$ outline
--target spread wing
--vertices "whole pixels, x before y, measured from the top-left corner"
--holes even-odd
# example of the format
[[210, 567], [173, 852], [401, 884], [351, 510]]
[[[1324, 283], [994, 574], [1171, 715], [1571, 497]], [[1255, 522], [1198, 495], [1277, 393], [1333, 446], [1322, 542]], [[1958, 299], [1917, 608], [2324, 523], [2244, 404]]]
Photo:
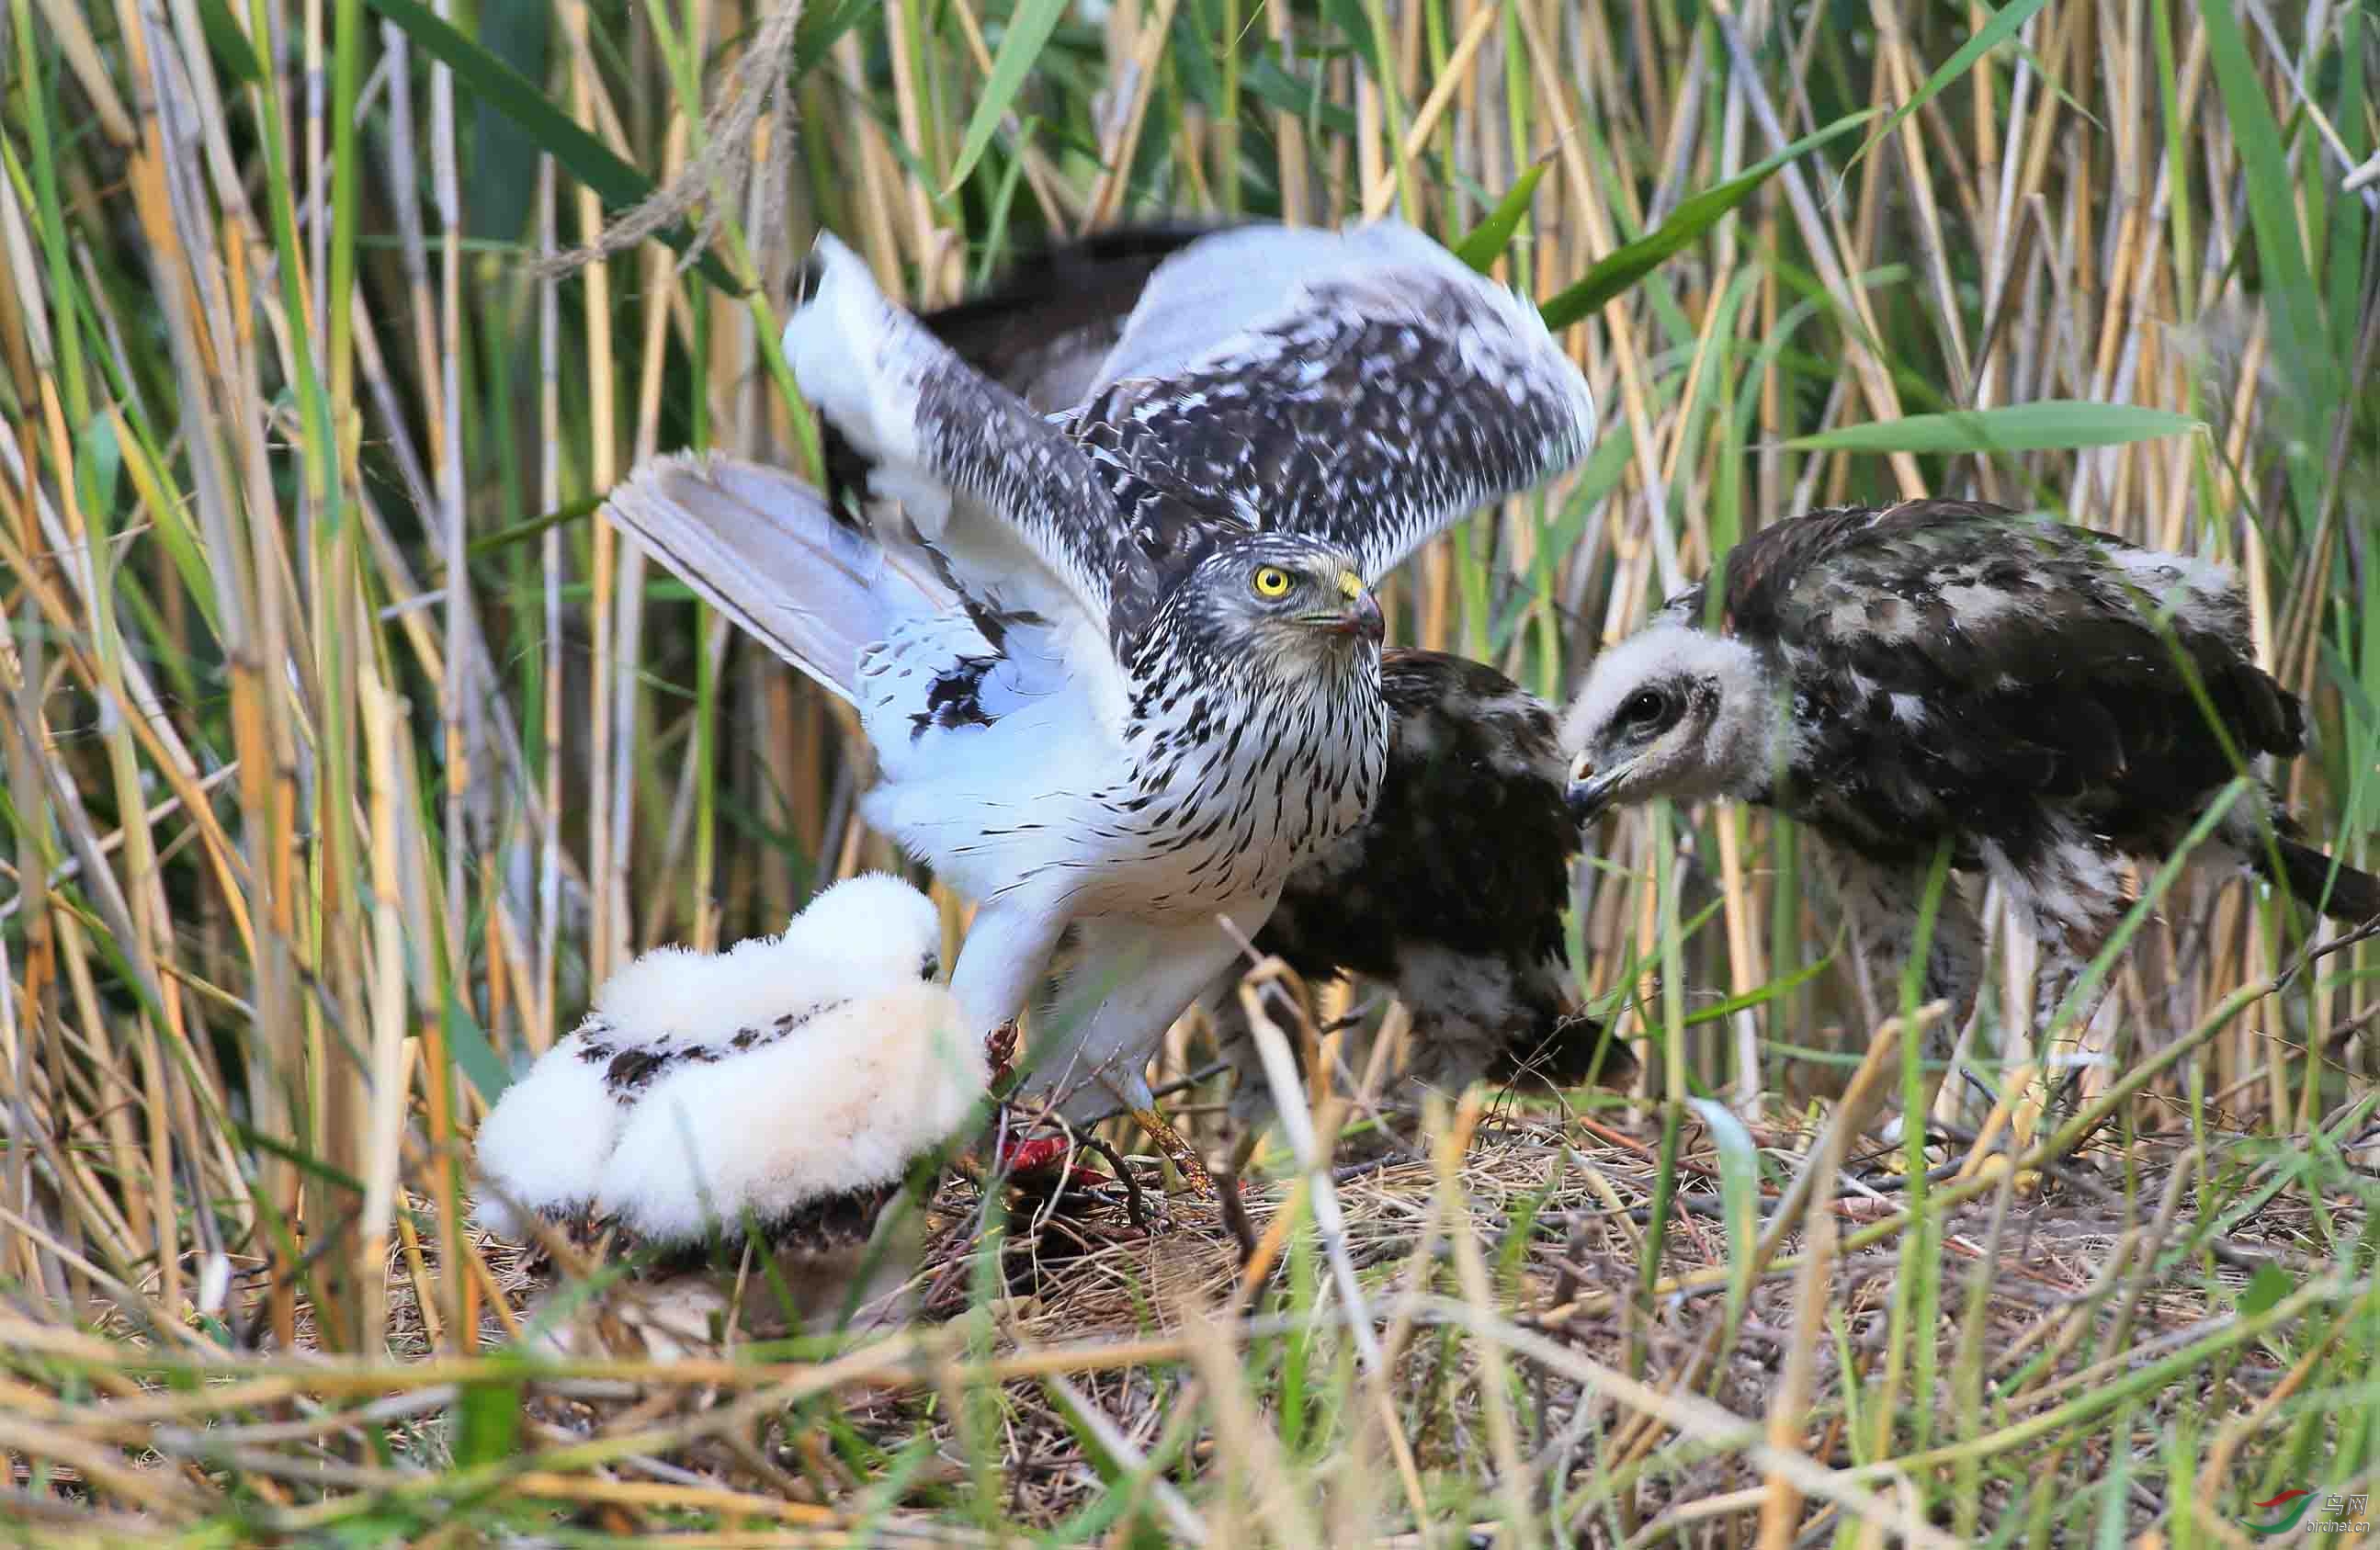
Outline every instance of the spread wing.
[[922, 541], [946, 559], [960, 591], [997, 591], [1011, 608], [1049, 622], [1081, 648], [1111, 658], [1107, 627], [1114, 588], [1132, 580], [1143, 562], [1123, 543], [1112, 496], [1087, 455], [1013, 393], [974, 369], [880, 293], [860, 260], [832, 236], [821, 235], [813, 262], [818, 285], [785, 326], [784, 351], [806, 394], [871, 466], [874, 492], [898, 498]]
[[996, 643], [996, 624], [983, 620], [991, 606], [945, 586], [934, 572], [938, 556], [885, 544], [873, 530], [839, 518], [818, 492], [784, 470], [718, 454], [679, 453], [647, 459], [605, 497], [604, 512], [660, 563], [777, 655], [846, 701], [854, 700], [860, 655], [907, 620], [964, 604]]
[[1111, 227], [1024, 255], [1001, 273], [991, 287], [959, 303], [918, 315], [923, 326], [975, 369], [1015, 393], [1041, 413], [1070, 409], [1087, 398], [1155, 270], [1183, 248], [1224, 228], [1210, 224], [1171, 221]]
[[1162, 516], [1184, 503], [1338, 544], [1371, 580], [1469, 511], [1555, 474], [1582, 457], [1593, 436], [1593, 402], [1584, 377], [1557, 346], [1533, 306], [1477, 274], [1439, 245], [1403, 224], [1383, 222], [1342, 233], [1255, 225], [1201, 237], [1156, 269], [1084, 403], [1068, 418], [1076, 440], [1114, 471], [1110, 479], [1137, 527], [1151, 505]]

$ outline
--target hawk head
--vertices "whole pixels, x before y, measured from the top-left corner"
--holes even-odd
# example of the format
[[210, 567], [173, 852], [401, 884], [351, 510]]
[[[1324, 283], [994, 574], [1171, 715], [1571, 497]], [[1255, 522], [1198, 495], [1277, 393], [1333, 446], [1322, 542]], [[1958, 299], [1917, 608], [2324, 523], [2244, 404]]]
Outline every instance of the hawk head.
[[1745, 643], [1680, 623], [1665, 621], [1600, 655], [1563, 721], [1564, 745], [1577, 754], [1569, 796], [1573, 814], [1584, 823], [1606, 806], [1664, 795], [1682, 797], [1756, 796], [1767, 789], [1773, 766], [1769, 735], [1777, 716], [1770, 684], [1758, 654]]
[[1184, 581], [1176, 599], [1182, 620], [1195, 621], [1220, 650], [1246, 652], [1277, 670], [1294, 672], [1336, 666], [1352, 660], [1375, 660], [1383, 636], [1383, 617], [1377, 600], [1356, 570], [1353, 557], [1332, 546], [1289, 533], [1257, 533], [1220, 544]]

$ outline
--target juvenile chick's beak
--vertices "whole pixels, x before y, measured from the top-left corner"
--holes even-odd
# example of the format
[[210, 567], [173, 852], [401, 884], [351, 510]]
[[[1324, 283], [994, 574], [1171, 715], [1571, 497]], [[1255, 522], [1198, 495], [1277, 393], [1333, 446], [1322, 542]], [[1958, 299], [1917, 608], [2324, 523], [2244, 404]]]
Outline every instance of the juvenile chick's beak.
[[1594, 771], [1582, 759], [1566, 792], [1566, 802], [1573, 821], [1583, 826], [1592, 820], [1608, 805], [1629, 768], [1623, 763], [1598, 773]]

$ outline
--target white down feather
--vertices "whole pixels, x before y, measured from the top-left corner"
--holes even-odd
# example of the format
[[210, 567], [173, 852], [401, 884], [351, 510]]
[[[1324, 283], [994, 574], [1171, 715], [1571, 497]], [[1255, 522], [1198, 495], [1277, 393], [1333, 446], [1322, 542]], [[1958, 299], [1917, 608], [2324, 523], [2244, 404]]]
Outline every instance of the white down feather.
[[[843, 1071], [879, 1072], [886, 1059], [868, 1040], [918, 1020], [948, 993], [927, 982], [939, 967], [940, 916], [929, 900], [896, 877], [865, 873], [820, 892], [780, 936], [747, 939], [716, 954], [667, 946], [641, 955], [600, 987], [586, 1020], [505, 1091], [479, 1130], [476, 1168], [482, 1183], [473, 1208], [481, 1227], [506, 1237], [526, 1235], [525, 1212], [563, 1218], [589, 1208], [620, 1212], [603, 1186], [615, 1152], [656, 1097], [670, 1093], [674, 1110], [719, 1098], [766, 1103], [771, 1120], [747, 1141], [764, 1149], [784, 1133], [807, 1140], [830, 1132], [823, 1112], [868, 1159], [912, 1143], [917, 1129], [897, 1108], [881, 1135], [854, 1114], [837, 1084]], [[774, 1200], [817, 1168], [827, 1181], [800, 1199], [832, 1193], [853, 1168], [797, 1146], [773, 1170], [747, 1168], [742, 1176], [776, 1178]], [[638, 1092], [615, 1096], [603, 1082], [611, 1059], [638, 1050], [679, 1057]], [[656, 1191], [668, 1163], [648, 1140], [637, 1176]], [[735, 1036], [750, 1029], [766, 1035], [784, 1018], [810, 1020], [747, 1050], [733, 1048]], [[745, 1200], [714, 1193], [724, 1216], [738, 1216]], [[878, 1181], [880, 1162], [856, 1164], [864, 1182]], [[975, 1093], [982, 1091], [982, 1053], [974, 1052]], [[585, 1058], [590, 1043], [613, 1052], [600, 1060]], [[713, 1079], [686, 1088], [679, 1079], [697, 1072]], [[888, 1009], [881, 1018], [869, 1015], [881, 998]], [[718, 1123], [695, 1108], [698, 1127]], [[837, 1002], [834, 1015], [814, 1015]]]
[[687, 1062], [654, 1082], [636, 1105], [601, 1176], [597, 1205], [638, 1234], [664, 1242], [701, 1238], [713, 1219], [732, 1229], [747, 1210], [764, 1224], [820, 1200], [897, 1182], [912, 1161], [954, 1132], [987, 1088], [989, 1074], [982, 1039], [968, 1036], [958, 1003], [941, 987], [919, 982], [827, 1011], [783, 1038], [715, 1063]]

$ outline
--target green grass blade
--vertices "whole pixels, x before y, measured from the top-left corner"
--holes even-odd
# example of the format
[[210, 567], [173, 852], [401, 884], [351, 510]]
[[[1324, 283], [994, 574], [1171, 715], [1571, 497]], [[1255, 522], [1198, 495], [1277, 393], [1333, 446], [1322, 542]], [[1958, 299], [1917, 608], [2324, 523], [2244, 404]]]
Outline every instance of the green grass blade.
[[226, 0], [198, 0], [198, 14], [200, 27], [212, 52], [233, 85], [262, 85], [263, 73], [247, 36], [231, 12]]
[[519, 1376], [467, 1386], [462, 1392], [455, 1458], [465, 1467], [495, 1462], [510, 1456], [517, 1446], [525, 1384]]
[[459, 998], [449, 995], [444, 1029], [451, 1057], [486, 1102], [492, 1104], [511, 1084], [512, 1074], [469, 1009]]
[[1558, 332], [1601, 308], [1713, 226], [1789, 162], [1872, 119], [1879, 110], [1870, 109], [1850, 115], [1799, 140], [1738, 176], [1684, 200], [1656, 230], [1623, 246], [1596, 264], [1581, 280], [1539, 305], [1548, 327]]
[[1907, 118], [1974, 66], [1988, 52], [2014, 37], [2025, 22], [2046, 5], [2046, 0], [2022, 0], [1996, 12], [1978, 2], [1977, 7], [1990, 18], [1938, 67], [1914, 95], [1894, 111], [1851, 158], [1845, 172], [1858, 163]]
[[1953, 454], [2065, 450], [2119, 445], [2205, 429], [2203, 421], [2177, 412], [2130, 405], [2049, 400], [1982, 410], [1915, 415], [1789, 439], [1783, 444], [1788, 450], [1879, 453]]
[[2262, 294], [2274, 313], [2275, 363], [2298, 392], [2289, 395], [2320, 417], [2339, 401], [2338, 343], [2325, 325], [2299, 219], [2295, 182], [2282, 135], [2229, 0], [2209, 0], [2201, 8], [2207, 48], [2244, 174], [2243, 181], [2262, 276]]
[[1512, 239], [1512, 234], [1528, 212], [1536, 189], [1549, 164], [1542, 160], [1528, 168], [1486, 218], [1474, 227], [1453, 248], [1456, 256], [1475, 270], [1485, 273]]
[[469, 543], [466, 552], [470, 559], [477, 560], [498, 552], [542, 533], [550, 528], [577, 522], [593, 515], [601, 509], [608, 496], [606, 492], [589, 496], [565, 503], [554, 510], [481, 536]]
[[1758, 1237], [1758, 1154], [1755, 1141], [1741, 1119], [1722, 1103], [1691, 1096], [1686, 1101], [1711, 1136], [1718, 1158], [1722, 1207], [1727, 1237], [1729, 1275], [1725, 1304], [1730, 1337], [1748, 1302], [1756, 1260], [1755, 1249]]
[[944, 186], [945, 196], [963, 185], [990, 143], [1002, 118], [1012, 110], [1015, 97], [1037, 63], [1066, 6], [1068, 0], [1022, 0], [1011, 17], [982, 91], [965, 132], [960, 150]]
[[1243, 73], [1243, 86], [1270, 106], [1305, 121], [1310, 127], [1340, 135], [1353, 135], [1357, 122], [1353, 109], [1325, 98], [1315, 81], [1285, 67], [1277, 56], [1265, 55], [1251, 62]]
[[[591, 133], [565, 115], [536, 87], [491, 53], [414, 0], [367, 0], [373, 9], [406, 31], [412, 41], [450, 67], [480, 100], [513, 120], [565, 168], [597, 193], [608, 211], [630, 208], [649, 197], [655, 187], [641, 172], [614, 154]], [[706, 251], [693, 267], [710, 283], [734, 296], [746, 290], [714, 253]], [[694, 238], [682, 224], [659, 238], [683, 253]]]
[[793, 77], [797, 81], [824, 61], [835, 42], [859, 22], [877, 10], [880, 0], [842, 0], [837, 4], [808, 5], [796, 25]]

